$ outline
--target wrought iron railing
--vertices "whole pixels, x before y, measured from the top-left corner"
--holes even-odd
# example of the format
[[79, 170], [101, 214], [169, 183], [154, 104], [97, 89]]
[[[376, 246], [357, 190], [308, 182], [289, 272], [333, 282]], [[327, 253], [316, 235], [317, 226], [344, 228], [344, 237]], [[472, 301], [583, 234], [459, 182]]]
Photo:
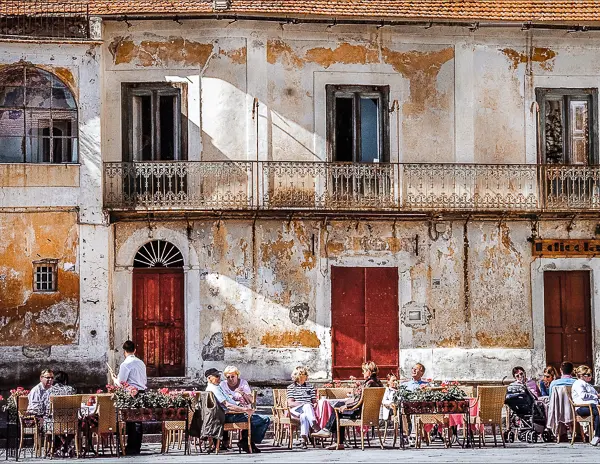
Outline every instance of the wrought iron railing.
[[106, 162], [104, 168], [104, 206], [112, 210], [166, 211], [171, 210], [290, 210], [411, 212], [428, 211], [518, 212], [600, 210], [600, 166], [533, 165], [433, 164], [402, 164], [394, 163], [364, 164], [284, 161], [263, 162], [241, 161], [214, 161], [206, 162], [174, 161], [170, 162]]
[[89, 0], [1, 0], [0, 5], [0, 37], [4, 36], [17, 38], [25, 38], [74, 39], [90, 39]]

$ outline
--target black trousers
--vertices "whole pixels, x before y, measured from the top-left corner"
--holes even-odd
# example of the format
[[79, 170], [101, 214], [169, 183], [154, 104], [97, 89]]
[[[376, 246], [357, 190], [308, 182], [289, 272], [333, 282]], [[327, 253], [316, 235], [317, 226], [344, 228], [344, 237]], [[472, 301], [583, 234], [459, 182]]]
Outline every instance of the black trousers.
[[[330, 417], [327, 423], [324, 428], [328, 430], [333, 433], [337, 433], [337, 422], [336, 415], [334, 412]], [[350, 419], [356, 419], [360, 417], [360, 410], [353, 411], [345, 412], [339, 414], [341, 418]], [[343, 444], [345, 440], [345, 427], [340, 427], [339, 443]], [[345, 403], [341, 402], [340, 403], [336, 403], [334, 407], [339, 407]]]
[[[127, 422], [126, 425], [127, 443], [125, 451], [127, 455], [139, 454], [141, 449], [142, 441], [143, 437], [142, 422]], [[141, 395], [145, 393], [145, 391], [139, 391], [137, 395]]]
[[597, 405], [593, 404], [589, 404], [591, 405], [587, 407], [580, 407], [576, 409], [577, 414], [581, 416], [586, 417], [590, 415], [590, 408], [593, 415], [594, 423], [594, 431], [596, 437], [600, 437], [600, 416]]

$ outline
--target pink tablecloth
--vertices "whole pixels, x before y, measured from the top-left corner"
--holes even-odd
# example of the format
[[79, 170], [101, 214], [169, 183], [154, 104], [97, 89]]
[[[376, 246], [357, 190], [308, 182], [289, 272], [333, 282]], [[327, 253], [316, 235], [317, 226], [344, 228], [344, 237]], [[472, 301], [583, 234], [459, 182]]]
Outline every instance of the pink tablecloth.
[[[451, 427], [456, 426], [460, 428], [464, 427], [464, 422], [465, 414], [449, 414], [447, 415], [443, 415], [448, 417], [448, 425]], [[468, 398], [469, 402], [470, 416], [473, 418], [478, 415], [479, 405], [477, 398]], [[423, 429], [428, 433], [434, 428], [435, 424], [424, 424]], [[474, 419], [471, 422], [471, 428], [474, 429], [475, 428]], [[444, 424], [440, 424], [440, 426], [444, 426]]]
[[[324, 398], [318, 399], [318, 401], [315, 413], [319, 427], [322, 428], [326, 425], [330, 417], [334, 412], [332, 405], [331, 407], [331, 402]], [[334, 401], [339, 401], [338, 399]]]

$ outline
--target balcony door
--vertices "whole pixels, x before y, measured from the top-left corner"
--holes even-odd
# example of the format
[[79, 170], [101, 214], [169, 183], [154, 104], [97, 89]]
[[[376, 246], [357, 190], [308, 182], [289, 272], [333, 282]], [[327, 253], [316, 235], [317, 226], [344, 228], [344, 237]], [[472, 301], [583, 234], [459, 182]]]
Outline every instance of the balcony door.
[[341, 267], [333, 266], [331, 275], [332, 341], [333, 366], [332, 371], [333, 379], [348, 379], [351, 375], [360, 378], [362, 362], [373, 361], [378, 365], [381, 376], [391, 372], [397, 372], [399, 361], [399, 319], [398, 296], [398, 268], [382, 267]]

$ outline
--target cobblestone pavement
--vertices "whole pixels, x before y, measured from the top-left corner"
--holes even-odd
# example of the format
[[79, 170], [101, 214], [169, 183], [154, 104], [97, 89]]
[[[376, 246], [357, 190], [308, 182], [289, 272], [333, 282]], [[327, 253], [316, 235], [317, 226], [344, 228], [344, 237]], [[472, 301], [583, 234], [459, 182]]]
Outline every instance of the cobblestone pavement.
[[[297, 449], [291, 450], [261, 446], [263, 453], [254, 455], [240, 454], [231, 451], [217, 455], [212, 455], [194, 453], [190, 456], [183, 456], [182, 452], [177, 450], [164, 455], [160, 455], [158, 446], [145, 444], [140, 456], [119, 458], [91, 458], [86, 461], [93, 463], [176, 463], [183, 462], [254, 463], [314, 463], [325, 462], [329, 463], [392, 462], [466, 463], [490, 463], [535, 462], [551, 463], [582, 462], [589, 463], [600, 462], [600, 447], [596, 448], [588, 444], [577, 443], [572, 447], [568, 444], [537, 444], [531, 445], [514, 443], [505, 448], [488, 446], [484, 448], [466, 449], [455, 448], [445, 449], [439, 445], [417, 449], [412, 448], [404, 450], [371, 448], [364, 451], [357, 449], [349, 449], [342, 451], [328, 451], [320, 448], [307, 450]], [[42, 462], [27, 457], [20, 462]]]

